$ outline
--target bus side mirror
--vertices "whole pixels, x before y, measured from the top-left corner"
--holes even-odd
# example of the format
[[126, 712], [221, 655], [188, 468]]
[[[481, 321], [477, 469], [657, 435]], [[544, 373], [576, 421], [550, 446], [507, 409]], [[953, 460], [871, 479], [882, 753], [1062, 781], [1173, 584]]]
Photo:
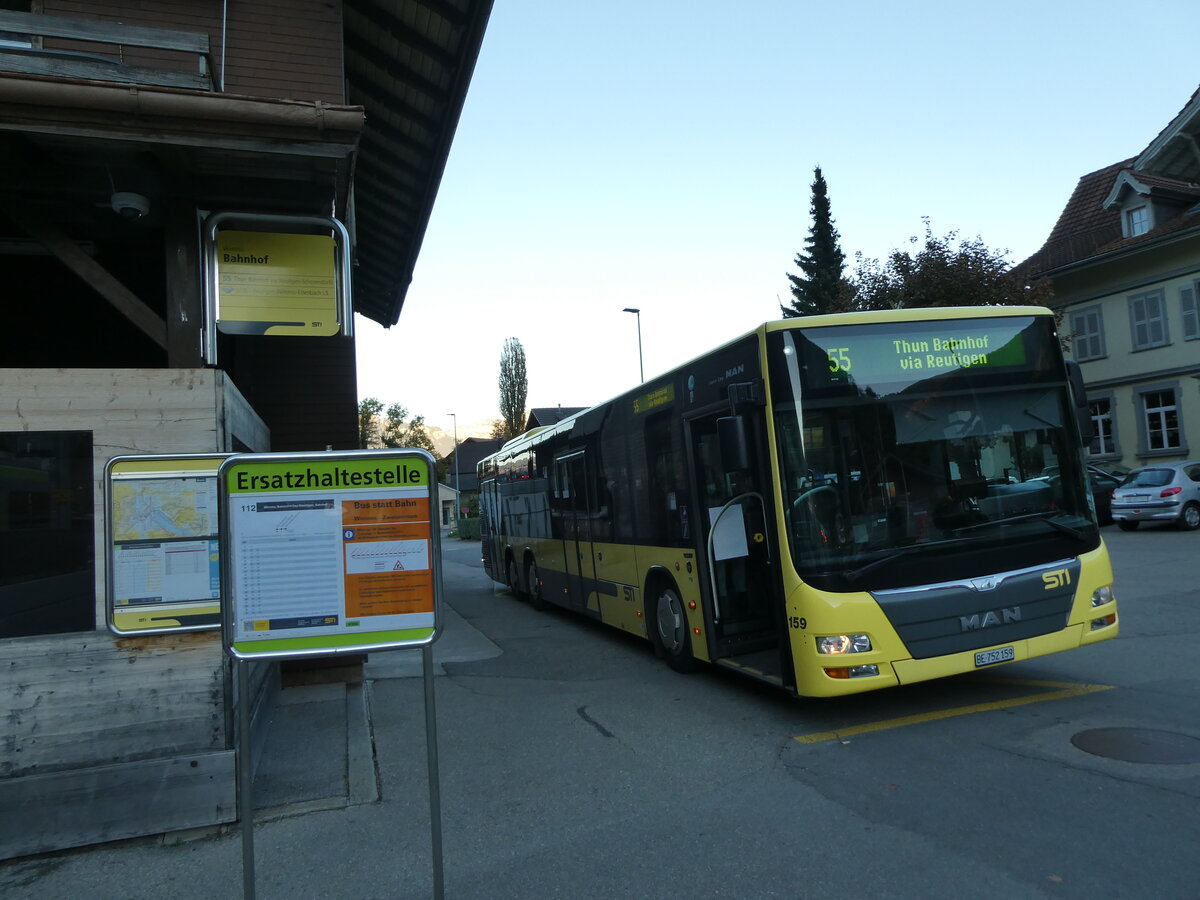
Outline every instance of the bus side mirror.
[[1074, 360], [1066, 360], [1067, 373], [1071, 391], [1077, 423], [1082, 442], [1086, 444], [1090, 442], [1093, 436], [1093, 424], [1088, 404], [1086, 389], [1080, 365]]
[[740, 415], [717, 418], [718, 436], [723, 468], [727, 472], [746, 470], [750, 468], [749, 436], [745, 417]]

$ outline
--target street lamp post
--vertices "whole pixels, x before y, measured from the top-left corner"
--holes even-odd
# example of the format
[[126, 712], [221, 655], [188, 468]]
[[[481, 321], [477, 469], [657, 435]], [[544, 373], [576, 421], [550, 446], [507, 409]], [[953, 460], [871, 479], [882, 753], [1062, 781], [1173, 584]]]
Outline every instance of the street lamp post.
[[644, 370], [642, 348], [642, 341], [640, 325], [640, 309], [636, 308], [624, 308], [623, 312], [635, 314], [637, 321], [638, 344], [639, 358], [639, 371], [640, 381], [644, 383]]
[[453, 419], [454, 449], [454, 458], [456, 501], [455, 517], [456, 530], [461, 512], [461, 499], [459, 475], [460, 462], [457, 457], [457, 421], [455, 413], [447, 413]]

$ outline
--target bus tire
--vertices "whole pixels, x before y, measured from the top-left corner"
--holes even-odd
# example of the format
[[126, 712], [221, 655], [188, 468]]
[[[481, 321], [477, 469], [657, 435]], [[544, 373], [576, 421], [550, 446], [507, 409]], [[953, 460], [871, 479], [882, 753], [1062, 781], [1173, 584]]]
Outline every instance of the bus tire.
[[530, 558], [526, 568], [526, 575], [528, 587], [528, 595], [534, 609], [541, 611], [548, 609], [549, 604], [544, 595], [544, 589], [535, 559]]
[[521, 590], [518, 574], [518, 568], [515, 559], [510, 556], [507, 561], [506, 574], [509, 587], [513, 597], [520, 599], [525, 597], [526, 593]]
[[652, 591], [653, 603], [649, 612], [651, 619], [651, 639], [655, 646], [656, 654], [662, 657], [673, 670], [683, 673], [695, 672], [699, 666], [691, 651], [690, 631], [684, 606], [678, 591], [672, 584], [660, 583]]

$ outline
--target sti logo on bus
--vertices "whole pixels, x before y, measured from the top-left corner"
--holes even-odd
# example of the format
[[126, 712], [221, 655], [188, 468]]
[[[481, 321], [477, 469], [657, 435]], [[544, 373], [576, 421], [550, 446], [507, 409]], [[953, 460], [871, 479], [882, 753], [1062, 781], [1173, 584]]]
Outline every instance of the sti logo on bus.
[[1070, 585], [1071, 581], [1071, 572], [1067, 569], [1063, 569], [1045, 573], [1041, 577], [1045, 585], [1044, 590], [1052, 590]]
[[981, 614], [977, 613], [967, 616], [960, 616], [961, 632], [967, 632], [1003, 624], [1008, 624], [1021, 621], [1021, 608], [1019, 607], [1003, 608], [996, 610], [989, 610]]

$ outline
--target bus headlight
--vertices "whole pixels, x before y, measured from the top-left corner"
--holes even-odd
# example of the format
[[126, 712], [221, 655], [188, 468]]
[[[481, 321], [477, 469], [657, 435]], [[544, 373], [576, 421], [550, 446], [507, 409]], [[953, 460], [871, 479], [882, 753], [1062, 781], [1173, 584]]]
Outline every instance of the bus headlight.
[[1115, 595], [1111, 585], [1106, 585], [1093, 592], [1091, 603], [1092, 607], [1097, 607], [1107, 605], [1115, 600]]
[[871, 640], [867, 634], [848, 634], [850, 635], [820, 636], [816, 638], [816, 646], [818, 654], [829, 655], [841, 655], [849, 653], [860, 653], [872, 650]]

